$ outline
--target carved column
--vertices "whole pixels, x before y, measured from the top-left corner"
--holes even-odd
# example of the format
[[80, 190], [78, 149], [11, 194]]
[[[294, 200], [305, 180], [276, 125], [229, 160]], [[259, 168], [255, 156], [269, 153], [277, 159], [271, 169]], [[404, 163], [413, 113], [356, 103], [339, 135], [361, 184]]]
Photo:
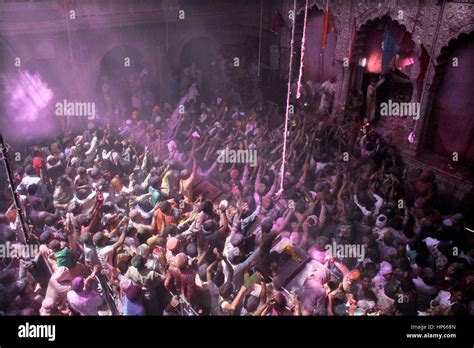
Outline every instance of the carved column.
[[348, 93], [351, 75], [350, 67], [344, 67], [344, 60], [348, 58], [348, 49], [351, 39], [353, 14], [352, 16], [353, 1], [347, 2], [338, 1], [333, 3], [333, 14], [337, 31], [335, 54], [336, 66], [336, 91], [331, 116], [335, 117], [339, 110], [345, 105]]

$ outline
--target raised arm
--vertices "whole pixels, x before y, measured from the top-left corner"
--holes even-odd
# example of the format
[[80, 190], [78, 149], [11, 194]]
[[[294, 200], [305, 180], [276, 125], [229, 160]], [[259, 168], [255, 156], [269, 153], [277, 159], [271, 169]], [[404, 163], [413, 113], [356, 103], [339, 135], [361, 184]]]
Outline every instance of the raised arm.
[[[112, 249], [114, 253], [122, 246], [125, 240], [126, 234], [128, 229], [124, 228], [123, 227], [122, 232], [118, 240], [112, 245]], [[127, 217], [126, 217], [127, 219], [129, 218]], [[128, 220], [127, 221], [128, 223]]]

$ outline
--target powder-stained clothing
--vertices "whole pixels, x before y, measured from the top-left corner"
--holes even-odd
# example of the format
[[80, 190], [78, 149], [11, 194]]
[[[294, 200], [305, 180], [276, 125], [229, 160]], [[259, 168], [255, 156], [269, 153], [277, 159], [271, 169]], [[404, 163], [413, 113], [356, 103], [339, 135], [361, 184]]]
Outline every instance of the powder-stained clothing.
[[158, 285], [162, 282], [162, 276], [158, 272], [143, 268], [139, 270], [133, 266], [130, 267], [125, 275], [126, 278], [128, 278], [137, 284], [142, 287], [142, 289], [145, 299], [149, 299], [156, 298], [157, 294], [156, 293], [156, 289]]
[[71, 307], [82, 316], [98, 316], [98, 308], [103, 302], [101, 297], [96, 291], [92, 290], [77, 292], [71, 289], [67, 294], [67, 300]]
[[66, 299], [67, 293], [71, 288], [70, 283], [70, 273], [67, 267], [61, 266], [54, 272], [49, 281], [48, 286], [46, 293], [45, 298], [51, 298], [55, 304], [59, 305]]
[[176, 294], [184, 295], [189, 302], [194, 305], [197, 304], [198, 298], [197, 287], [195, 283], [196, 273], [193, 271], [188, 269], [182, 270], [176, 267], [171, 267], [168, 271], [165, 281], [164, 285], [166, 289]]

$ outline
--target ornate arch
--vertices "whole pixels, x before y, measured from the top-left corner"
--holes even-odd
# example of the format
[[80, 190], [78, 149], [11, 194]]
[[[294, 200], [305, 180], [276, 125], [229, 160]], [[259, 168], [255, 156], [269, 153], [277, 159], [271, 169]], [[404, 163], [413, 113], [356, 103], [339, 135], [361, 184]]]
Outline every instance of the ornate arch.
[[194, 39], [205, 38], [209, 40], [209, 42], [215, 51], [217, 52], [218, 47], [219, 47], [216, 41], [208, 31], [204, 30], [197, 30], [199, 31], [188, 32], [180, 38], [176, 53], [176, 59], [180, 59], [183, 50], [186, 45]]
[[[413, 3], [408, 0], [399, 1], [399, 6], [396, 8], [389, 3], [385, 2], [380, 4], [377, 8], [368, 2], [358, 2], [355, 6], [355, 15], [357, 22], [357, 30], [360, 30], [360, 27], [371, 20], [373, 21], [378, 18], [381, 18], [387, 15], [392, 21], [396, 21], [399, 24], [405, 26], [406, 30], [411, 32], [417, 19], [419, 9], [418, 6], [413, 6]], [[399, 11], [403, 11], [400, 16]]]
[[437, 66], [441, 63], [437, 61], [442, 54], [441, 52], [443, 48], [447, 47], [454, 44], [458, 41], [460, 40], [460, 36], [464, 34], [468, 35], [472, 32], [474, 31], [474, 22], [459, 28], [458, 29], [454, 34], [444, 37], [440, 39], [435, 51], [435, 55], [434, 56], [436, 57], [435, 66]]
[[[325, 10], [325, 0], [308, 0], [308, 10], [310, 10], [315, 7], [319, 10]], [[305, 0], [299, 0], [299, 2], [297, 6], [299, 6], [296, 12], [296, 15], [300, 15], [303, 14], [305, 6]], [[333, 10], [333, 6], [330, 2], [329, 4], [331, 11]]]

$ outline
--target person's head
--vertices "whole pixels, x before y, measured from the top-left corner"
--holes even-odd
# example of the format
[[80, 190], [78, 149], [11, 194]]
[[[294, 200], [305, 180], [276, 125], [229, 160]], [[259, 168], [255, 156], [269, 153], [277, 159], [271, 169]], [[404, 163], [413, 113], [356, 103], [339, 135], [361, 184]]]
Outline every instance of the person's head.
[[465, 297], [463, 296], [464, 292], [463, 289], [459, 286], [454, 286], [451, 290], [451, 303], [455, 303], [460, 301]]
[[87, 172], [86, 168], [81, 166], [77, 169], [77, 173], [81, 178], [85, 178], [87, 176]]
[[247, 312], [252, 313], [256, 311], [259, 305], [259, 299], [256, 297], [252, 295], [250, 295], [246, 297], [244, 301], [244, 306], [247, 311]]
[[273, 307], [278, 311], [283, 311], [285, 308], [287, 304], [287, 302], [286, 297], [280, 292], [278, 291], [274, 293], [273, 300]]
[[209, 219], [205, 221], [202, 226], [202, 235], [205, 236], [209, 236], [213, 234], [216, 228], [216, 224], [213, 219]]
[[142, 255], [137, 254], [137, 255], [134, 256], [131, 261], [131, 265], [135, 268], [139, 270], [143, 268], [145, 264], [145, 260]]
[[371, 262], [367, 262], [364, 267], [364, 270], [367, 275], [372, 278], [377, 274], [377, 268], [375, 263]]
[[33, 290], [33, 285], [30, 281], [25, 278], [24, 278], [15, 282], [14, 285], [16, 289], [17, 294], [21, 296], [25, 296], [32, 293], [34, 289]]
[[206, 200], [202, 202], [199, 208], [199, 211], [202, 212], [203, 212], [209, 215], [213, 215], [213, 208], [212, 203], [210, 200]]
[[358, 279], [360, 275], [361, 274], [357, 271], [353, 271], [355, 272], [348, 272], [348, 273], [344, 275], [342, 285], [343, 283], [343, 288], [345, 292], [351, 292], [352, 290], [354, 281]]
[[102, 247], [106, 245], [107, 241], [107, 237], [101, 232], [97, 232], [97, 233], [93, 235], [93, 244], [98, 247]]
[[75, 167], [73, 166], [68, 166], [70, 167], [66, 167], [65, 171], [65, 175], [71, 179], [74, 179], [76, 176], [77, 172]]
[[160, 206], [160, 211], [165, 214], [169, 214], [171, 210], [171, 204], [167, 201], [162, 201], [164, 202], [160, 202], [159, 208]]
[[434, 285], [435, 283], [435, 274], [433, 270], [433, 269], [426, 267], [422, 269], [420, 276], [424, 283], [428, 285]]
[[219, 292], [222, 297], [222, 298], [227, 299], [227, 300], [231, 298], [233, 291], [233, 286], [232, 282], [226, 282], [220, 287]]
[[132, 209], [129, 214], [130, 220], [137, 223], [141, 223], [143, 220], [142, 216], [138, 210], [134, 209]]
[[42, 211], [46, 209], [44, 209], [44, 205], [42, 201], [43, 200], [38, 199], [34, 199], [31, 203], [32, 209], [36, 211]]
[[70, 188], [71, 184], [70, 180], [67, 177], [63, 176], [58, 179], [58, 185], [61, 189], [66, 190]]
[[175, 266], [180, 269], [185, 269], [188, 264], [188, 258], [185, 253], [180, 253], [175, 256], [174, 261]]
[[189, 170], [185, 169], [183, 169], [180, 173], [179, 178], [182, 180], [184, 180], [190, 177], [191, 173]]
[[195, 243], [189, 243], [186, 247], [186, 253], [189, 257], [193, 258], [198, 256], [198, 254], [197, 247]]
[[210, 265], [204, 262], [203, 264], [199, 265], [198, 270], [198, 275], [201, 281], [205, 282], [207, 278], [207, 267]]
[[221, 287], [224, 284], [225, 278], [223, 271], [218, 269], [215, 274], [213, 279], [214, 283], [217, 287]]
[[268, 198], [263, 198], [262, 201], [262, 207], [266, 210], [270, 210], [272, 208], [273, 204], [273, 203], [272, 199]]
[[52, 240], [49, 244], [48, 246], [50, 250], [51, 249], [54, 252], [56, 252], [60, 250], [61, 249], [61, 245], [59, 241], [57, 240]]
[[36, 195], [36, 194], [38, 190], [38, 185], [33, 183], [28, 186], [27, 191], [30, 196], [32, 196]]
[[363, 289], [370, 289], [372, 283], [372, 279], [370, 275], [366, 273], [364, 273], [361, 277], [361, 285]]
[[118, 193], [122, 191], [123, 185], [119, 176], [117, 175], [111, 180], [110, 184], [116, 193]]
[[392, 246], [395, 240], [395, 237], [392, 232], [388, 231], [387, 231], [384, 235], [383, 239], [385, 244], [388, 246]]
[[78, 292], [82, 291], [84, 288], [84, 281], [83, 277], [79, 276], [78, 276], [71, 280], [71, 290]]
[[165, 225], [164, 230], [164, 235], [167, 236], [175, 236], [178, 232], [177, 228], [176, 226], [172, 224], [167, 224], [169, 225]]
[[44, 219], [44, 221], [46, 226], [54, 226], [56, 222], [56, 217], [50, 215], [48, 216]]
[[325, 236], [320, 236], [318, 237], [317, 237], [315, 242], [315, 246], [318, 250], [322, 251], [326, 250], [327, 245], [329, 245], [329, 239]]
[[104, 178], [100, 178], [97, 182], [96, 184], [97, 188], [98, 188], [103, 191], [106, 191], [108, 186], [108, 183], [106, 179]]
[[384, 291], [385, 295], [394, 300], [397, 298], [398, 286], [397, 284], [393, 282], [388, 282], [384, 287]]
[[129, 268], [129, 263], [127, 261], [123, 260], [122, 261], [121, 260], [117, 266], [119, 270], [122, 275], [125, 275]]
[[100, 178], [101, 174], [101, 172], [99, 168], [95, 167], [90, 171], [90, 177], [95, 180], [98, 180]]
[[50, 232], [45, 232], [41, 233], [39, 240], [41, 244], [48, 245], [54, 238], [54, 234]]
[[351, 233], [351, 229], [349, 225], [340, 225], [338, 229], [339, 233], [339, 237], [342, 239], [350, 239]]
[[161, 181], [159, 177], [157, 176], [152, 176], [149, 181], [150, 186], [157, 190], [160, 188]]
[[269, 233], [271, 230], [273, 226], [273, 220], [270, 218], [266, 218], [262, 221], [261, 225], [261, 229], [262, 233]]
[[[243, 196], [245, 196], [250, 195], [253, 191], [253, 186], [249, 184], [248, 184], [244, 186], [243, 185], [242, 192]], [[260, 184], [259, 188], [257, 189], [258, 193], [263, 194], [265, 190], [265, 186], [264, 184]]]
[[174, 237], [169, 237], [166, 243], [166, 248], [172, 252], [176, 252], [178, 249], [180, 245], [180, 241], [179, 239]]

